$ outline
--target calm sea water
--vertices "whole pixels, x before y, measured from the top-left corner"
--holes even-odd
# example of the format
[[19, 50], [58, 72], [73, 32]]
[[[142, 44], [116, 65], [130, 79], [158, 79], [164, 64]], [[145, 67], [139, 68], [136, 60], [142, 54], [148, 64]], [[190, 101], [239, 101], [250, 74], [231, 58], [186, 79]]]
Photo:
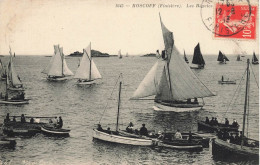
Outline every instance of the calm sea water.
[[[7, 112], [13, 115], [19, 115], [24, 114], [32, 116], [62, 116], [64, 121], [64, 127], [72, 130], [69, 138], [50, 138], [40, 134], [30, 138], [22, 138], [17, 140], [17, 145], [15, 149], [5, 150], [1, 151], [0, 158], [2, 162], [8, 162], [11, 164], [193, 164], [220, 164], [227, 163], [212, 159], [212, 155], [211, 148], [206, 148], [201, 152], [177, 151], [169, 149], [162, 149], [112, 144], [92, 140], [92, 130], [100, 120], [103, 128], [111, 127], [111, 129], [115, 129], [117, 107], [118, 85], [111, 97], [111, 92], [120, 73], [123, 73], [122, 104], [120, 114], [120, 128], [124, 129], [131, 120], [137, 127], [141, 127], [141, 123], [145, 123], [148, 129], [157, 131], [162, 130], [175, 131], [177, 128], [184, 132], [192, 131], [197, 132], [197, 120], [205, 120], [205, 116], [216, 117], [223, 122], [225, 117], [229, 117], [230, 123], [235, 117], [242, 126], [242, 117], [244, 101], [244, 87], [238, 96], [233, 96], [238, 85], [219, 85], [217, 81], [220, 80], [222, 75], [227, 78], [239, 82], [246, 68], [246, 58], [238, 62], [235, 56], [230, 56], [230, 61], [225, 65], [218, 64], [216, 56], [205, 56], [206, 66], [203, 70], [194, 70], [195, 73], [206, 86], [212, 91], [218, 95], [204, 99], [206, 105], [203, 110], [192, 112], [179, 113], [169, 112], [157, 112], [152, 109], [153, 101], [130, 101], [129, 99], [146, 74], [156, 61], [156, 59], [151, 57], [130, 57], [119, 59], [117, 57], [103, 58], [94, 58], [96, 64], [103, 78], [100, 83], [89, 88], [79, 87], [75, 85], [76, 80], [73, 79], [63, 83], [57, 83], [47, 82], [44, 74], [40, 73], [48, 63], [50, 58], [42, 56], [15, 56], [15, 67], [17, 72], [20, 76], [26, 88], [26, 97], [30, 98], [30, 104], [19, 106], [12, 106], [0, 105], [0, 119], [2, 122]], [[258, 139], [259, 125], [259, 100], [258, 89], [253, 79], [251, 79], [249, 129], [249, 137]], [[69, 56], [66, 60], [70, 69], [75, 73], [78, 63], [78, 58]], [[258, 64], [253, 69], [258, 81]], [[7, 62], [8, 57], [1, 57], [2, 61]], [[1, 91], [4, 90], [4, 82], [1, 82]], [[232, 99], [234, 100], [227, 112], [227, 109]], [[187, 57], [191, 60], [191, 56]], [[107, 105], [106, 112], [104, 110]]]

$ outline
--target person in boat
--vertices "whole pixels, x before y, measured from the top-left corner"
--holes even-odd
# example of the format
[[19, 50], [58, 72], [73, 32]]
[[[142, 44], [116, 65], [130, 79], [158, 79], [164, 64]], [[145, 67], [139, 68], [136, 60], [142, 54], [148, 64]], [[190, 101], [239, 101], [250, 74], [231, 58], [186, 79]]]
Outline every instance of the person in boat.
[[234, 144], [240, 145], [241, 143], [240, 138], [238, 133], [235, 134]]
[[229, 133], [225, 130], [223, 134], [223, 140], [225, 141], [229, 139], [230, 139]]
[[230, 133], [229, 142], [233, 144], [234, 144], [235, 140], [234, 134], [232, 133]]
[[54, 121], [53, 123], [55, 128], [57, 127], [58, 123], [58, 118], [56, 117], [55, 116]]
[[108, 127], [106, 131], [107, 133], [112, 134], [110, 127]]
[[10, 121], [9, 114], [10, 113], [7, 113], [6, 118], [5, 117], [4, 122], [9, 122]]
[[239, 125], [236, 120], [237, 119], [234, 119], [232, 125], [234, 127], [238, 127]]
[[14, 115], [13, 118], [13, 122], [16, 122], [16, 119]]
[[102, 129], [101, 124], [98, 124], [98, 126], [97, 130], [99, 131], [103, 131], [103, 127]]
[[34, 124], [34, 119], [32, 117], [30, 120], [31, 125], [33, 122]]
[[134, 126], [132, 122], [130, 122], [126, 129], [127, 132], [132, 133], [134, 132]]
[[187, 104], [191, 104], [191, 99], [187, 99]]
[[24, 114], [22, 114], [21, 117], [21, 123], [25, 123], [26, 121]]
[[224, 78], [222, 74], [222, 83], [224, 80]]
[[148, 131], [146, 127], [145, 128], [145, 124], [142, 124], [142, 127], [140, 129], [140, 135], [148, 136]]
[[206, 124], [210, 124], [209, 118], [207, 116], [205, 122]]
[[218, 125], [219, 124], [217, 118], [215, 117], [214, 121], [214, 125]]
[[164, 133], [163, 133], [160, 131], [158, 131], [158, 139], [159, 139], [163, 140], [164, 138]]
[[179, 129], [177, 129], [177, 131], [174, 136], [175, 139], [182, 139], [182, 136]]
[[223, 139], [223, 132], [219, 129], [217, 129], [217, 136], [219, 139]]
[[192, 141], [192, 137], [193, 139], [192, 134], [190, 130], [189, 133], [188, 142], [191, 143]]
[[52, 124], [53, 123], [52, 119], [49, 119], [49, 123]]
[[24, 100], [25, 98], [25, 93], [23, 92], [21, 92], [20, 97], [21, 100]]
[[214, 117], [212, 117], [211, 121], [209, 123], [212, 127], [214, 124]]
[[229, 126], [229, 122], [228, 118], [225, 118], [225, 126]]
[[196, 98], [194, 98], [194, 104], [198, 104], [198, 99]]
[[63, 126], [63, 121], [60, 115], [59, 118], [57, 125], [58, 128], [62, 128]]
[[3, 98], [2, 91], [0, 94], [0, 99], [2, 99]]
[[9, 100], [8, 99], [8, 94], [6, 93], [5, 97], [5, 101]]

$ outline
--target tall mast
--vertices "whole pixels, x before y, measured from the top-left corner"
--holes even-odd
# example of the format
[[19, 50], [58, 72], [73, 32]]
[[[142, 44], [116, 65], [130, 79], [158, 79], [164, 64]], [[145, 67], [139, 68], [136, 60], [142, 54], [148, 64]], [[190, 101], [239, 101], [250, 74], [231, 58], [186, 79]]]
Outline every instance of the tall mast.
[[5, 69], [6, 79], [6, 92], [5, 97], [6, 95], [5, 99], [8, 99], [8, 89], [7, 88], [8, 84], [7, 80], [8, 82], [8, 76], [6, 71]]
[[243, 121], [242, 136], [241, 148], [244, 144], [245, 136], [244, 138], [245, 130], [245, 126], [246, 112], [247, 107], [248, 95], [248, 87], [249, 83], [248, 85], [249, 79], [249, 59], [247, 59], [247, 72], [246, 87], [245, 99], [244, 108]]
[[91, 41], [90, 43], [90, 53], [89, 57], [90, 61], [90, 69], [89, 76], [89, 80], [91, 80], [91, 65], [92, 61], [91, 48]]
[[[62, 67], [62, 76], [64, 76], [63, 70], [64, 64], [64, 56], [63, 52], [63, 51], [59, 53], [61, 53]], [[60, 52], [60, 47], [59, 50]]]
[[119, 89], [119, 93], [118, 106], [117, 118], [116, 129], [117, 133], [118, 132], [118, 128], [119, 116], [120, 104], [120, 100], [121, 88], [122, 82], [120, 81]]
[[[169, 65], [170, 60], [169, 62], [168, 57], [167, 50], [165, 50], [165, 54], [167, 55], [167, 70], [169, 81], [170, 92], [173, 99], [172, 91], [171, 82], [170, 74]], [[160, 13], [159, 14], [161, 26], [162, 29], [163, 26]], [[163, 29], [162, 31], [162, 36], [163, 34]]]

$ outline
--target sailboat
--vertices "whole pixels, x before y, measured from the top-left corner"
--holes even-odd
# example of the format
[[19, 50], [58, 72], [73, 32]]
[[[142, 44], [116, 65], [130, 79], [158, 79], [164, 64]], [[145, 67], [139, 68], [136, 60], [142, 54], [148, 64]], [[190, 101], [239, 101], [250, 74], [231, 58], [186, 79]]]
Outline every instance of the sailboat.
[[184, 61], [185, 59], [186, 63], [189, 63], [188, 59], [185, 53], [185, 49], [184, 51]]
[[128, 136], [124, 134], [121, 134], [119, 128], [119, 124], [120, 106], [121, 92], [122, 82], [119, 76], [120, 81], [119, 86], [118, 107], [117, 116], [116, 129], [115, 131], [107, 130], [103, 130], [100, 124], [97, 125], [100, 126], [96, 129], [93, 129], [93, 138], [95, 139], [102, 140], [102, 141], [115, 143], [132, 145], [139, 146], [153, 146], [154, 144], [153, 140], [149, 139], [146, 139], [138, 137], [132, 136]]
[[242, 61], [239, 54], [238, 56], [237, 54], [237, 61]]
[[251, 139], [245, 137], [246, 117], [249, 115], [249, 85], [250, 76], [249, 65], [249, 59], [247, 60], [246, 79], [245, 100], [244, 105], [243, 122], [242, 126], [241, 142], [238, 142], [234, 143], [226, 141], [221, 138], [216, 138], [212, 143], [212, 153], [214, 157], [228, 159], [228, 158], [237, 159], [243, 158], [243, 160], [258, 160], [259, 158], [259, 141]]
[[189, 67], [192, 69], [203, 69], [205, 64], [205, 62], [202, 55], [200, 48], [200, 44], [198, 43], [196, 47], [194, 49], [194, 53], [192, 63], [193, 64]]
[[52, 81], [64, 81], [68, 79], [69, 77], [67, 76], [71, 76], [74, 75], [70, 69], [68, 67], [65, 60], [63, 52], [63, 48], [58, 45], [54, 45], [54, 54], [51, 59], [50, 62], [47, 66], [42, 72], [48, 75], [47, 80]]
[[121, 50], [120, 51], [119, 49], [118, 54], [119, 59], [122, 59]]
[[79, 79], [77, 82], [78, 85], [90, 85], [96, 82], [94, 80], [102, 78], [99, 71], [98, 70], [91, 55], [91, 42], [88, 47], [85, 49], [83, 49], [83, 55], [78, 68], [75, 74], [74, 78]]
[[7, 79], [6, 78], [5, 69], [4, 65], [1, 60], [0, 58], [0, 81], [3, 80]]
[[8, 63], [7, 69], [8, 81], [8, 90], [19, 91], [24, 91], [23, 85], [21, 81], [19, 76], [17, 74], [14, 66], [12, 53], [10, 48], [9, 55], [10, 53], [10, 59]]
[[0, 99], [0, 104], [7, 104], [16, 105], [27, 104], [29, 103], [29, 99], [25, 99], [24, 96], [25, 95], [24, 92], [19, 93], [18, 95], [11, 98], [8, 97], [8, 87], [10, 84], [9, 78], [9, 74], [6, 73], [7, 77], [6, 76], [5, 87], [6, 87], [5, 90], [5, 97], [4, 95], [3, 97], [1, 92]]
[[[158, 59], [157, 61], [148, 73], [140, 84], [137, 89], [134, 93], [131, 99], [142, 99], [146, 97], [155, 95], [154, 101], [155, 103], [154, 110], [163, 111], [177, 111], [175, 112], [189, 111], [201, 109], [204, 106], [198, 102], [197, 98], [201, 98], [213, 96], [215, 95], [202, 83], [185, 62], [174, 44], [173, 33], [167, 29], [161, 20], [160, 16], [161, 25], [165, 48], [165, 55], [162, 60], [163, 64], [162, 68], [158, 67], [159, 63], [162, 59]], [[158, 69], [162, 74], [160, 77], [160, 81], [157, 81], [157, 73]], [[194, 99], [194, 102], [191, 102], [191, 99]]]
[[128, 57], [128, 53], [126, 53], [126, 57]]
[[219, 53], [217, 61], [219, 61], [219, 63], [224, 64], [226, 64], [226, 61], [230, 61], [229, 60], [220, 50]]
[[252, 64], [259, 64], [258, 60], [255, 54], [255, 52], [253, 53]]

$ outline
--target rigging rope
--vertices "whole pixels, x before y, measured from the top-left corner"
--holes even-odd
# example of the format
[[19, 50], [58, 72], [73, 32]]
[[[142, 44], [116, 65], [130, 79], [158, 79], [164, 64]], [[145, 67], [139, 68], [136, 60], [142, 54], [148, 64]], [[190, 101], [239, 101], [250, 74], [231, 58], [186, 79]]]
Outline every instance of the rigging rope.
[[259, 89], [259, 86], [255, 75], [253, 70], [252, 65], [253, 64], [249, 63], [251, 68], [251, 70], [254, 76], [258, 89]]
[[[247, 108], [248, 109], [247, 114], [244, 115], [247, 115], [247, 138], [250, 136], [248, 136], [249, 122], [249, 118], [248, 120], [249, 116], [249, 96], [250, 96], [248, 93], [248, 98], [247, 96], [248, 101]], [[250, 91], [250, 78], [248, 80], [248, 92], [249, 93], [250, 93], [249, 89]], [[249, 74], [249, 78], [250, 76], [250, 72], [247, 74]]]
[[[110, 96], [108, 100], [109, 100], [110, 100], [112, 96], [116, 86], [117, 86], [119, 80], [122, 74], [121, 72], [114, 86]], [[107, 102], [103, 112], [99, 121], [99, 125], [100, 124], [100, 120], [101, 121], [106, 110], [108, 105], [108, 101]]]
[[[228, 105], [227, 109], [223, 115], [221, 122], [222, 122], [223, 119], [226, 115], [227, 111], [228, 111], [231, 104], [232, 103], [236, 93], [237, 93], [237, 91], [239, 88], [241, 84], [242, 80], [243, 80], [247, 70], [244, 71], [246, 72], [244, 72], [242, 77], [241, 77], [238, 87], [237, 85], [237, 89], [236, 89], [234, 94], [229, 104]], [[237, 95], [237, 97], [238, 97], [238, 96]]]

